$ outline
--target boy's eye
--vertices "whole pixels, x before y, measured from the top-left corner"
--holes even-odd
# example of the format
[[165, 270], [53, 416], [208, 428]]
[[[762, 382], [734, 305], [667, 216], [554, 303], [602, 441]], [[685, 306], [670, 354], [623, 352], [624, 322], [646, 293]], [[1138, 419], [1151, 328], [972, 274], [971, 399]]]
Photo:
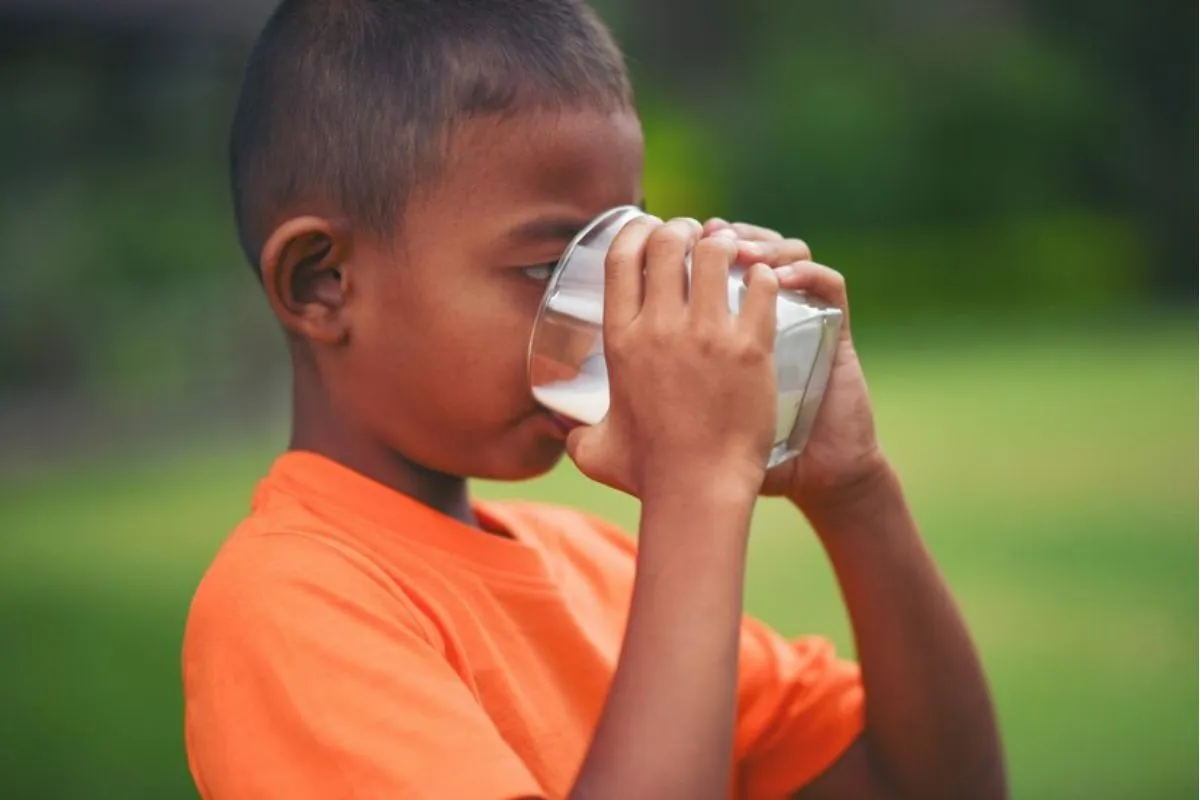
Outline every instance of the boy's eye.
[[536, 281], [543, 282], [548, 281], [552, 275], [556, 264], [554, 263], [548, 263], [522, 268], [522, 272], [528, 277]]

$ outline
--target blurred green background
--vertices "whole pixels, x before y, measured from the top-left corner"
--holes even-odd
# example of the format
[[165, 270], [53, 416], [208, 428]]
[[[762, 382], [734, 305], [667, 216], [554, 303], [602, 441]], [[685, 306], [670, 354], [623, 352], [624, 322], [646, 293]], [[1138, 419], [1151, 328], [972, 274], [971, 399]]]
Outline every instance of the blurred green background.
[[[820, 259], [841, 268], [851, 282], [856, 329], [888, 450], [901, 469], [929, 542], [967, 612], [995, 685], [1016, 798], [1194, 798], [1197, 794], [1197, 263], [1195, 254], [1197, 123], [1190, 31], [1195, 8], [1179, 2], [927, 0], [794, 4], [724, 0], [596, 3], [627, 49], [649, 140], [647, 194], [656, 213], [752, 219], [807, 238]], [[253, 484], [285, 441], [287, 372], [279, 337], [236, 246], [226, 188], [224, 142], [242, 59], [270, 3], [187, 0], [6, 0], [0, 4], [0, 94], [5, 106], [0, 193], [0, 561], [0, 797], [194, 797], [182, 752], [179, 647], [189, 596], [216, 547], [244, 512]], [[750, 609], [788, 633], [827, 632], [848, 649], [849, 633], [825, 559], [799, 519], [784, 506], [765, 502], [756, 518], [748, 596]], [[480, 487], [488, 496], [535, 496], [576, 503], [632, 526], [634, 505], [563, 468], [533, 485]]]

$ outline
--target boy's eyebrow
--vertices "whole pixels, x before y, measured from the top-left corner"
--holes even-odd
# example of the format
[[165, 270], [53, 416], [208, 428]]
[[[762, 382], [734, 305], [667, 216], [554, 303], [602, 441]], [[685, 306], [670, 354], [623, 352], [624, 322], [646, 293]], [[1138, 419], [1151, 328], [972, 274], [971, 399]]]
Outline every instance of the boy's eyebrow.
[[590, 220], [564, 216], [548, 216], [530, 219], [515, 226], [508, 232], [508, 238], [517, 242], [567, 241], [573, 238]]
[[[567, 216], [546, 216], [531, 219], [518, 224], [507, 233], [511, 240], [522, 243], [552, 241], [569, 241], [593, 220]], [[636, 204], [640, 209], [645, 210], [645, 200]]]

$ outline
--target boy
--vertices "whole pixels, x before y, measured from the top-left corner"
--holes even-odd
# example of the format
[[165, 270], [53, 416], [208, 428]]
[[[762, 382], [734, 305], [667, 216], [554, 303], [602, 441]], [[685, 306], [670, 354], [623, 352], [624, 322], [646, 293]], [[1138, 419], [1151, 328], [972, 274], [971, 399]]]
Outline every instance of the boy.
[[[251, 514], [224, 545], [195, 594], [184, 647], [187, 743], [193, 776], [204, 798], [752, 798], [996, 798], [1006, 793], [998, 737], [982, 672], [950, 595], [922, 546], [896, 480], [876, 441], [866, 389], [847, 327], [818, 423], [802, 458], [764, 476], [773, 423], [771, 351], [774, 295], [781, 284], [847, 306], [838, 274], [813, 262], [804, 243], [743, 224], [642, 220], [623, 229], [607, 262], [605, 333], [612, 380], [612, 411], [600, 426], [566, 432], [532, 400], [526, 384], [525, 346], [549, 269], [575, 230], [608, 207], [640, 202], [641, 134], [621, 56], [602, 25], [576, 0], [285, 0], [270, 20], [249, 62], [232, 137], [232, 173], [240, 237], [288, 339], [295, 374], [292, 442], [258, 489]], [[862, 669], [839, 659], [816, 637], [790, 643], [741, 613], [745, 547], [753, 504], [760, 493], [785, 494], [807, 515], [831, 559], [852, 620]], [[547, 472], [567, 449], [584, 474], [634, 493], [642, 503], [638, 545], [600, 521], [563, 508], [472, 502], [465, 478], [522, 479]], [[744, 312], [730, 318], [723, 283], [734, 259], [753, 264]], [[694, 246], [692, 291], [684, 290], [683, 253]]]

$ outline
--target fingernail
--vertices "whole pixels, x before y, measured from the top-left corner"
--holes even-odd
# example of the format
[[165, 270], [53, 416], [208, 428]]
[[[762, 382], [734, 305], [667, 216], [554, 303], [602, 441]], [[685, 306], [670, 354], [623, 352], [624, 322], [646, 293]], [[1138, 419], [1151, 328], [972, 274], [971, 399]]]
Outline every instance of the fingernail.
[[755, 257], [762, 256], [765, 251], [761, 245], [751, 242], [742, 242], [739, 246], [742, 251], [747, 254]]
[[790, 265], [785, 265], [775, 270], [776, 276], [781, 280], [786, 280], [795, 277], [797, 273], [796, 269]]
[[730, 228], [723, 228], [716, 231], [711, 236], [733, 240], [737, 240], [738, 238], [737, 232]]
[[[747, 269], [744, 279], [745, 284], [749, 285], [758, 273], [762, 272], [766, 275], [774, 275], [774, 271], [767, 264], [760, 262], [756, 262]], [[774, 278], [778, 283], [778, 277]]]

